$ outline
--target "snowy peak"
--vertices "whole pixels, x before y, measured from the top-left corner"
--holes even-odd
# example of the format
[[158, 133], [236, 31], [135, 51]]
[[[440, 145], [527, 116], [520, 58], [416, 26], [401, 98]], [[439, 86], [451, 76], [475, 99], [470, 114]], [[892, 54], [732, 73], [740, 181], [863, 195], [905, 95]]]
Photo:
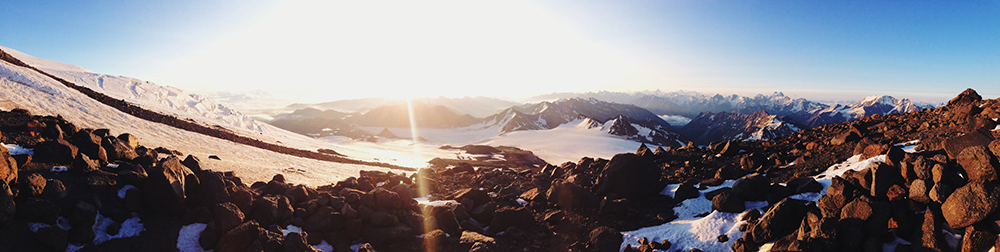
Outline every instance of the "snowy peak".
[[891, 96], [885, 95], [876, 95], [872, 96], [865, 97], [862, 101], [856, 104], [863, 106], [896, 106], [897, 100]]
[[779, 117], [775, 115], [769, 114], [764, 111], [757, 111], [750, 114], [745, 114], [722, 112], [716, 113], [706, 112], [692, 119], [693, 120], [679, 131], [693, 140], [697, 143], [702, 144], [731, 140], [749, 141], [750, 140], [764, 140], [776, 138], [800, 131], [803, 127], [784, 117]]
[[603, 122], [599, 120], [581, 115], [577, 121], [576, 127], [599, 130], [610, 135], [629, 140], [645, 143], [655, 144], [660, 146], [679, 147], [684, 144], [683, 137], [678, 133], [671, 130], [671, 128], [650, 120], [636, 120], [624, 115], [619, 115]]
[[0, 46], [0, 50], [4, 51], [22, 62], [33, 67], [46, 70], [70, 71], [77, 72], [81, 72], [92, 73], [92, 71], [86, 68], [54, 61], [45, 59], [38, 58], [4, 46]]

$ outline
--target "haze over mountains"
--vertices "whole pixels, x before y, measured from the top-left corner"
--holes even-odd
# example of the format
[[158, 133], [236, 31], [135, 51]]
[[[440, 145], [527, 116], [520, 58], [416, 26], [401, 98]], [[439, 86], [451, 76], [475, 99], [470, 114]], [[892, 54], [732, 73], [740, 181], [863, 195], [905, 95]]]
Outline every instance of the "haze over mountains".
[[[516, 107], [515, 102], [483, 97], [416, 99], [411, 103], [418, 127], [477, 129], [495, 128], [498, 135], [521, 130], [545, 130], [569, 123], [580, 117], [587, 117], [602, 123], [620, 115], [631, 120], [641, 121], [649, 131], [643, 131], [641, 136], [621, 133], [611, 134], [629, 139], [647, 139], [639, 142], [673, 146], [680, 140], [680, 146], [691, 140], [698, 144], [732, 140], [766, 140], [822, 125], [855, 120], [869, 115], [913, 112], [932, 106], [915, 104], [909, 100], [880, 95], [866, 97], [860, 102], [845, 105], [837, 104], [832, 106], [802, 98], [789, 97], [780, 92], [752, 97], [734, 95], [724, 96], [718, 94], [711, 96], [689, 91], [665, 92], [660, 91], [631, 93], [602, 91], [589, 93], [557, 93], [529, 98], [527, 103]], [[410, 127], [406, 101], [372, 98], [364, 99], [335, 101], [321, 104], [294, 104], [287, 109], [299, 108], [294, 112], [275, 115], [272, 124], [299, 128], [306, 127], [312, 130], [293, 129], [293, 131], [316, 136], [335, 135], [363, 138], [352, 126], [373, 127]], [[674, 122], [688, 121], [687, 125], [672, 125], [662, 118], [682, 119]], [[656, 141], [650, 140], [650, 132], [669, 137]], [[315, 108], [340, 108], [354, 112], [350, 114], [331, 109], [320, 111]], [[496, 111], [486, 117], [475, 116], [465, 111], [474, 111], [478, 115], [488, 111]], [[316, 119], [325, 113], [336, 115], [337, 119]], [[367, 136], [378, 133], [370, 130]], [[424, 101], [440, 105], [431, 106]], [[334, 132], [350, 132], [340, 134]]]

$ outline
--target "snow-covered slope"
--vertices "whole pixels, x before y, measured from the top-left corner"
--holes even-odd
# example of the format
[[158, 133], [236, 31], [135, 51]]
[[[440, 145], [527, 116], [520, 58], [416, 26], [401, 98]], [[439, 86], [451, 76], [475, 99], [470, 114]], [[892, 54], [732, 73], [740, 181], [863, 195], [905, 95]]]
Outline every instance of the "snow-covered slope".
[[11, 55], [25, 63], [31, 66], [38, 68], [42, 68], [62, 71], [85, 72], [91, 73], [92, 71], [83, 67], [67, 64], [50, 60], [38, 58], [13, 49], [4, 46], [0, 46], [0, 50], [1, 50]]
[[[140, 119], [98, 102], [85, 95], [33, 70], [11, 64], [5, 61], [0, 61], [0, 103], [25, 109], [40, 115], [58, 115], [83, 128], [109, 128], [113, 134], [131, 133], [140, 139], [140, 144], [153, 147], [160, 146], [201, 157], [211, 167], [221, 170], [232, 170], [249, 181], [265, 181], [275, 174], [283, 174], [293, 182], [314, 185], [323, 185], [351, 176], [357, 176], [359, 170], [387, 170], [385, 168], [328, 162], [286, 155], [178, 129], [173, 127]], [[301, 148], [313, 150], [319, 148], [339, 149], [338, 146], [306, 137], [290, 134], [272, 134]], [[222, 160], [209, 160], [206, 155], [218, 155]]]
[[700, 114], [684, 127], [678, 131], [693, 139], [696, 143], [703, 144], [707, 144], [711, 142], [734, 140], [746, 141], [751, 140], [764, 140], [771, 139], [791, 134], [800, 131], [803, 127], [795, 123], [777, 116], [769, 114], [763, 111], [759, 111], [749, 114], [744, 114], [723, 112], [715, 113], [708, 112]]

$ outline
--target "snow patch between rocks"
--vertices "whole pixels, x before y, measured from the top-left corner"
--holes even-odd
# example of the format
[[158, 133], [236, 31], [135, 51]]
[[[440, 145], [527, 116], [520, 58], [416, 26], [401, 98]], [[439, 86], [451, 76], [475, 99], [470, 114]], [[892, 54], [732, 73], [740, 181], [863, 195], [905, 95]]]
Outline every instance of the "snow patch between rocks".
[[201, 233], [205, 230], [208, 224], [200, 223], [194, 223], [182, 227], [179, 234], [176, 246], [179, 251], [184, 252], [198, 252], [213, 251], [202, 248], [199, 242], [199, 238]]

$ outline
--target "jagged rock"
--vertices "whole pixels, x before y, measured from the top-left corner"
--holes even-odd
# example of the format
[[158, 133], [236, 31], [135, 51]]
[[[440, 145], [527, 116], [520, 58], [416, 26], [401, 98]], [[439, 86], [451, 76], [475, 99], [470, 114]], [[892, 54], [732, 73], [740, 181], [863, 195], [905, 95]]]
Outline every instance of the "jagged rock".
[[497, 208], [497, 203], [490, 202], [485, 204], [474, 207], [470, 213], [470, 216], [475, 219], [480, 223], [489, 223], [493, 220], [493, 215]]
[[66, 141], [61, 139], [57, 139], [45, 142], [36, 147], [34, 151], [35, 155], [33, 159], [46, 161], [59, 164], [68, 165], [72, 164], [78, 152], [78, 148]]
[[43, 192], [47, 182], [47, 180], [38, 173], [34, 173], [22, 178], [20, 183], [21, 185], [21, 193], [30, 196], [40, 196]]
[[866, 147], [861, 155], [861, 160], [869, 159], [870, 158], [880, 155], [884, 153], [889, 149], [889, 145], [879, 144], [871, 144]]
[[45, 127], [45, 128], [41, 133], [42, 138], [59, 139], [63, 139], [64, 137], [64, 133], [63, 131], [58, 124], [50, 124]]
[[282, 196], [262, 196], [254, 199], [249, 216], [250, 218], [258, 221], [258, 223], [270, 225], [273, 224], [285, 224], [285, 222], [291, 219], [294, 210], [286, 197]]
[[749, 201], [759, 201], [765, 199], [771, 187], [771, 185], [767, 178], [760, 174], [751, 174], [737, 180], [733, 185], [733, 189], [739, 197]]
[[912, 247], [916, 251], [949, 251], [948, 246], [941, 230], [942, 228], [943, 220], [939, 213], [928, 209], [928, 210], [924, 212], [924, 216], [921, 228], [915, 232], [914, 236], [910, 241], [914, 241]]
[[768, 163], [768, 158], [763, 154], [757, 152], [753, 152], [747, 155], [740, 159], [740, 164], [743, 170], [752, 171], [757, 171]]
[[251, 243], [255, 241], [259, 234], [265, 232], [256, 221], [251, 220], [240, 225], [225, 233], [216, 244], [215, 251], [224, 252], [242, 252], [247, 251], [250, 247]]
[[444, 248], [448, 245], [449, 241], [447, 234], [443, 231], [439, 229], [436, 229], [429, 232], [424, 235], [424, 243], [428, 251], [444, 251]]
[[599, 198], [590, 191], [575, 184], [559, 180], [554, 180], [546, 193], [546, 197], [550, 203], [554, 203], [561, 208], [567, 209], [584, 208], [596, 207], [599, 202]]
[[663, 189], [664, 185], [659, 182], [660, 170], [650, 159], [637, 156], [629, 153], [615, 155], [608, 163], [600, 175], [594, 187], [596, 195], [606, 195], [613, 193], [623, 198], [642, 197], [657, 195]]
[[439, 228], [449, 233], [456, 234], [460, 229], [460, 224], [450, 207], [444, 206], [434, 206], [430, 208], [431, 216], [425, 216], [425, 218], [432, 218], [431, 224], [436, 224], [438, 229]]
[[969, 181], [994, 181], [1000, 178], [997, 173], [997, 167], [999, 166], [994, 156], [983, 146], [970, 146], [961, 151], [956, 159], [968, 176]]
[[389, 213], [385, 211], [377, 211], [372, 214], [370, 218], [371, 224], [377, 227], [388, 227], [397, 225], [399, 222], [398, 218], [393, 214]]
[[989, 149], [994, 156], [1000, 156], [1000, 139], [995, 139], [997, 140], [994, 140], [988, 145]]
[[745, 207], [744, 200], [731, 191], [724, 191], [712, 198], [712, 204], [714, 208], [721, 212], [737, 213], [741, 213], [746, 209]]
[[117, 138], [111, 137], [105, 137], [101, 142], [101, 147], [103, 147], [107, 153], [108, 159], [111, 160], [119, 160], [130, 161], [138, 157], [138, 155], [133, 148], [124, 143]]
[[380, 188], [378, 188], [367, 193], [373, 196], [374, 198], [375, 205], [380, 208], [394, 210], [399, 209], [401, 205], [399, 195], [394, 192]]
[[757, 224], [752, 226], [747, 232], [749, 236], [754, 244], [762, 244], [765, 242], [788, 235], [795, 231], [798, 227], [799, 222], [804, 216], [807, 211], [806, 205], [806, 201], [787, 198], [776, 204], [765, 214], [761, 218]]
[[1000, 203], [1000, 189], [995, 185], [987, 183], [970, 183], [957, 189], [950, 195], [941, 207], [942, 213], [950, 226], [954, 228], [963, 228], [978, 222], [995, 211]]
[[947, 105], [950, 106], [955, 105], [959, 105], [973, 103], [977, 103], [982, 101], [982, 97], [974, 90], [972, 88], [968, 88], [968, 89], [964, 91], [954, 98], [948, 101]]
[[520, 195], [520, 199], [521, 198], [530, 202], [533, 201], [540, 201], [545, 200], [545, 196], [543, 192], [542, 192], [537, 188], [533, 188], [527, 191], [526, 191]]
[[737, 179], [742, 177], [748, 174], [748, 172], [738, 167], [732, 166], [724, 166], [718, 170], [714, 178], [724, 180]]

